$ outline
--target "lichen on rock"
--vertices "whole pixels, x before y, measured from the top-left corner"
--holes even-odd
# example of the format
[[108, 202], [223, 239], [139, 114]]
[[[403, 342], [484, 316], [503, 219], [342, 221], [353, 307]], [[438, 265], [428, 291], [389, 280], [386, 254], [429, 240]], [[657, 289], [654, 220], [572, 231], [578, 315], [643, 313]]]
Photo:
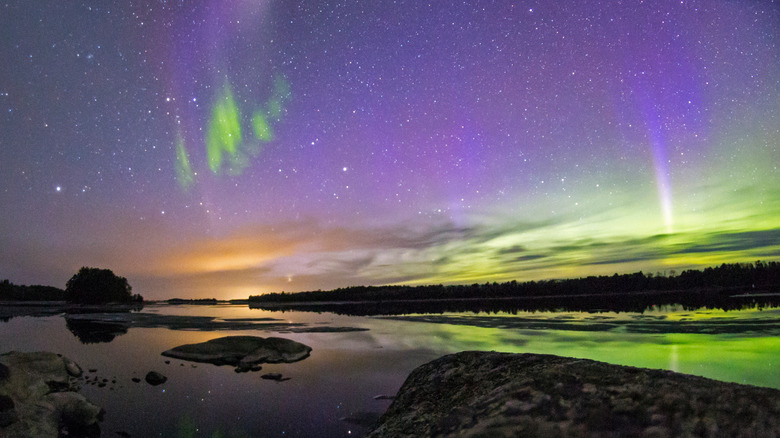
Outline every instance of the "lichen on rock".
[[2, 401], [0, 411], [0, 437], [50, 437], [55, 438], [64, 434], [74, 435], [76, 431], [83, 436], [98, 436], [100, 432], [98, 423], [102, 418], [102, 409], [78, 394], [79, 384], [77, 377], [81, 374], [81, 368], [72, 360], [50, 352], [11, 352], [0, 355], [0, 364], [5, 378], [0, 379], [0, 397]]
[[463, 352], [442, 357], [419, 367], [410, 374], [391, 405], [368, 437], [387, 437], [436, 436], [442, 437], [525, 436], [563, 437], [596, 436], [650, 436], [659, 437], [682, 436], [780, 436], [780, 390], [729, 383], [668, 371], [637, 368], [580, 359], [547, 355], [485, 352]]

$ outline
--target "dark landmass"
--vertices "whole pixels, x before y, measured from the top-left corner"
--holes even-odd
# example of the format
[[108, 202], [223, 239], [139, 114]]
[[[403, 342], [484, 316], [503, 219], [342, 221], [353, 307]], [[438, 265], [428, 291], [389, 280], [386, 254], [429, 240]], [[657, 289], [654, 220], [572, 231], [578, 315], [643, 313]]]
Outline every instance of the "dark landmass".
[[82, 267], [77, 274], [73, 275], [67, 282], [65, 290], [65, 296], [68, 302], [86, 304], [119, 303], [143, 303], [143, 297], [138, 294], [132, 295], [132, 288], [125, 277], [118, 276], [108, 269]]
[[265, 338], [250, 336], [228, 336], [210, 340], [202, 343], [182, 345], [163, 352], [163, 356], [196, 362], [236, 366], [236, 372], [255, 371], [260, 369], [259, 365], [266, 363], [290, 363], [299, 361], [308, 357], [312, 349], [308, 346], [289, 339], [274, 337]]
[[219, 303], [218, 299], [213, 298], [209, 299], [190, 299], [175, 298], [167, 300], [167, 303], [171, 305], [185, 305], [183, 304], [192, 305], [215, 305]]
[[0, 301], [65, 301], [65, 290], [52, 286], [32, 285], [28, 286], [24, 285], [16, 285], [7, 280], [0, 281]]
[[90, 402], [77, 392], [82, 371], [76, 363], [55, 353], [45, 352], [22, 353], [18, 352], [11, 352], [0, 355], [0, 437], [31, 437], [54, 438], [66, 436], [73, 437], [96, 437], [100, 435], [100, 429], [98, 423], [102, 418], [102, 409]]
[[29, 286], [13, 284], [7, 279], [0, 282], [0, 301], [38, 302], [43, 301], [57, 302], [64, 301], [77, 304], [142, 303], [144, 298], [140, 295], [131, 293], [132, 289], [126, 278], [115, 275], [112, 270], [86, 267], [82, 267], [77, 274], [73, 275], [68, 281], [64, 290], [56, 287], [36, 285]]
[[549, 310], [641, 312], [652, 306], [672, 304], [679, 304], [691, 309], [705, 307], [729, 310], [750, 306], [777, 306], [780, 302], [780, 262], [758, 262], [751, 264], [724, 264], [718, 267], [685, 271], [677, 275], [654, 275], [641, 273], [560, 280], [474, 284], [470, 285], [388, 286], [362, 286], [323, 291], [292, 293], [274, 293], [249, 297], [249, 307], [271, 310], [323, 311], [353, 315], [386, 315], [410, 313], [433, 313], [475, 311], [542, 311]]
[[625, 293], [621, 294], [596, 294], [572, 296], [557, 296], [514, 298], [430, 299], [408, 300], [321, 302], [250, 303], [250, 308], [280, 311], [330, 312], [343, 315], [364, 316], [419, 314], [438, 314], [447, 312], [462, 313], [469, 312], [478, 313], [505, 312], [515, 314], [519, 312], [545, 312], [568, 311], [599, 313], [604, 312], [627, 312], [640, 313], [666, 306], [679, 305], [686, 310], [706, 309], [737, 310], [749, 308], [774, 308], [780, 306], [780, 294], [751, 294], [733, 295], [728, 291], [710, 291]]
[[780, 437], [780, 390], [729, 383], [667, 371], [627, 367], [588, 360], [546, 355], [485, 352], [463, 352], [440, 358], [417, 368], [408, 377], [391, 405], [368, 437], [408, 437], [429, 436], [452, 437], [517, 436], [549, 437], [622, 436], [666, 437], [677, 436], [751, 436]]

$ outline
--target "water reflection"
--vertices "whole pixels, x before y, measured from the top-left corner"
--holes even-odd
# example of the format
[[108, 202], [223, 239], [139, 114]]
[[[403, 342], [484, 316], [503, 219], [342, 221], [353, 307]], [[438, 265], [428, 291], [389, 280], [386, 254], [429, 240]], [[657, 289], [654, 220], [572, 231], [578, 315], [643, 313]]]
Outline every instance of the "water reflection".
[[77, 337], [79, 341], [85, 344], [108, 342], [113, 341], [116, 336], [126, 334], [129, 328], [129, 324], [117, 322], [108, 322], [94, 321], [86, 319], [76, 319], [65, 317], [67, 329]]
[[[413, 368], [448, 353], [470, 350], [552, 354], [592, 359], [617, 364], [666, 369], [728, 381], [780, 388], [780, 374], [775, 372], [780, 351], [780, 309], [752, 305], [735, 310], [691, 309], [681, 306], [657, 306], [643, 309], [643, 313], [568, 311], [553, 312], [529, 311], [478, 313], [471, 312], [383, 316], [347, 316], [324, 312], [272, 312], [240, 306], [178, 306], [154, 305], [136, 313], [77, 315], [15, 318], [2, 326], [0, 340], [3, 350], [55, 351], [76, 360], [85, 369], [97, 369], [92, 374], [118, 382], [111, 386], [85, 385], [81, 392], [107, 411], [102, 427], [106, 436], [116, 436], [121, 432], [136, 436], [360, 436], [368, 429], [358, 420], [374, 418], [386, 409], [390, 401], [374, 399], [379, 395], [394, 395]], [[265, 364], [261, 373], [235, 373], [232, 367], [190, 363], [161, 356], [161, 352], [180, 345], [202, 342], [223, 336], [248, 335], [285, 337], [313, 347], [307, 360], [284, 365]], [[166, 383], [155, 388], [144, 383], [142, 377], [152, 369], [169, 377]], [[280, 373], [292, 380], [277, 383], [259, 378], [264, 373]], [[83, 321], [106, 325], [89, 326], [85, 340], [77, 334]], [[121, 335], [111, 331], [129, 320], [131, 328]], [[115, 342], [83, 343], [106, 338], [113, 335]]]
[[639, 314], [668, 306], [679, 306], [686, 310], [709, 309], [717, 309], [727, 311], [755, 308], [762, 309], [780, 306], [780, 294], [754, 295], [747, 294], [731, 296], [690, 292], [583, 295], [556, 297], [506, 298], [427, 300], [363, 301], [322, 302], [312, 303], [274, 303], [250, 302], [250, 308], [278, 311], [330, 312], [343, 315], [363, 316], [382, 315], [397, 315], [421, 313], [487, 313], [504, 312], [514, 314], [522, 312], [552, 312], [569, 311], [599, 313], [604, 312], [627, 312]]
[[678, 333], [707, 334], [725, 334], [762, 333], [766, 335], [780, 335], [780, 312], [752, 307], [747, 307], [741, 310], [723, 311], [712, 311], [704, 309], [690, 313], [676, 313], [668, 310], [654, 311], [654, 314], [622, 314], [615, 312], [605, 312], [599, 315], [583, 312], [531, 313], [518, 312], [500, 315], [447, 314], [431, 315], [384, 316], [379, 318], [440, 324], [460, 325], [513, 330], [558, 330], [565, 331], [638, 333], [655, 334]]

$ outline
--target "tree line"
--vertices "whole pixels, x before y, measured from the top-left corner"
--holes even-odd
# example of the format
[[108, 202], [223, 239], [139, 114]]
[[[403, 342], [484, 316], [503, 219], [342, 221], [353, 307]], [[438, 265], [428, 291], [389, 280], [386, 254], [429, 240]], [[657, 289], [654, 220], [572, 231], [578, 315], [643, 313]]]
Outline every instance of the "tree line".
[[700, 270], [686, 270], [678, 274], [673, 271], [669, 274], [645, 274], [641, 272], [608, 276], [591, 276], [582, 278], [520, 282], [515, 281], [465, 285], [375, 286], [356, 286], [324, 291], [289, 293], [284, 292], [249, 296], [250, 303], [281, 303], [304, 302], [424, 300], [490, 298], [517, 298], [648, 292], [678, 292], [683, 291], [746, 292], [752, 293], [780, 291], [780, 262], [758, 262], [725, 264]]
[[30, 286], [13, 284], [7, 279], [0, 282], [0, 301], [65, 301], [78, 304], [127, 303], [138, 303], [143, 302], [143, 297], [138, 294], [132, 294], [132, 288], [125, 277], [118, 276], [108, 269], [82, 267], [79, 272], [73, 275], [67, 282], [64, 290], [56, 287], [35, 285]]
[[16, 285], [5, 279], [0, 284], [0, 301], [65, 301], [65, 292], [63, 289], [51, 286], [35, 285]]

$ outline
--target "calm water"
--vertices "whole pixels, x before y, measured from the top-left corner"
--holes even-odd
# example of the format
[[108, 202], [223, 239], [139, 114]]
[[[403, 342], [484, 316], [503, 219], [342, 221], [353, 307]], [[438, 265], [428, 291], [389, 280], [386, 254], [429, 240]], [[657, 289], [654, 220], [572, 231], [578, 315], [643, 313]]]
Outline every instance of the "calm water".
[[[0, 324], [0, 351], [55, 351], [76, 360], [84, 369], [97, 369], [88, 375], [109, 380], [104, 387], [86, 384], [80, 392], [106, 410], [102, 436], [111, 437], [122, 431], [136, 437], [362, 436], [368, 429], [343, 418], [373, 420], [391, 403], [374, 396], [395, 394], [412, 369], [444, 354], [466, 350], [546, 353], [587, 358], [625, 365], [667, 369], [733, 382], [780, 388], [780, 309], [728, 311], [708, 310], [691, 311], [670, 307], [640, 313], [520, 312], [516, 314], [454, 313], [392, 317], [361, 317], [299, 312], [270, 312], [239, 306], [159, 306], [145, 306], [140, 316], [157, 316], [163, 321], [136, 323], [124, 333], [80, 340], [67, 326], [64, 316], [16, 317]], [[231, 367], [171, 360], [169, 365], [159, 353], [176, 346], [234, 334], [287, 337], [313, 347], [311, 357], [293, 364], [264, 365], [261, 372], [236, 374]], [[179, 322], [172, 324], [164, 318], [213, 316], [217, 318], [207, 331]], [[152, 369], [167, 375], [168, 382], [157, 387], [130, 381], [134, 377], [142, 377]], [[292, 379], [282, 382], [262, 380], [260, 374], [276, 371]], [[238, 322], [257, 323], [247, 330], [222, 329]], [[365, 331], [321, 332], [338, 327], [361, 328]]]

